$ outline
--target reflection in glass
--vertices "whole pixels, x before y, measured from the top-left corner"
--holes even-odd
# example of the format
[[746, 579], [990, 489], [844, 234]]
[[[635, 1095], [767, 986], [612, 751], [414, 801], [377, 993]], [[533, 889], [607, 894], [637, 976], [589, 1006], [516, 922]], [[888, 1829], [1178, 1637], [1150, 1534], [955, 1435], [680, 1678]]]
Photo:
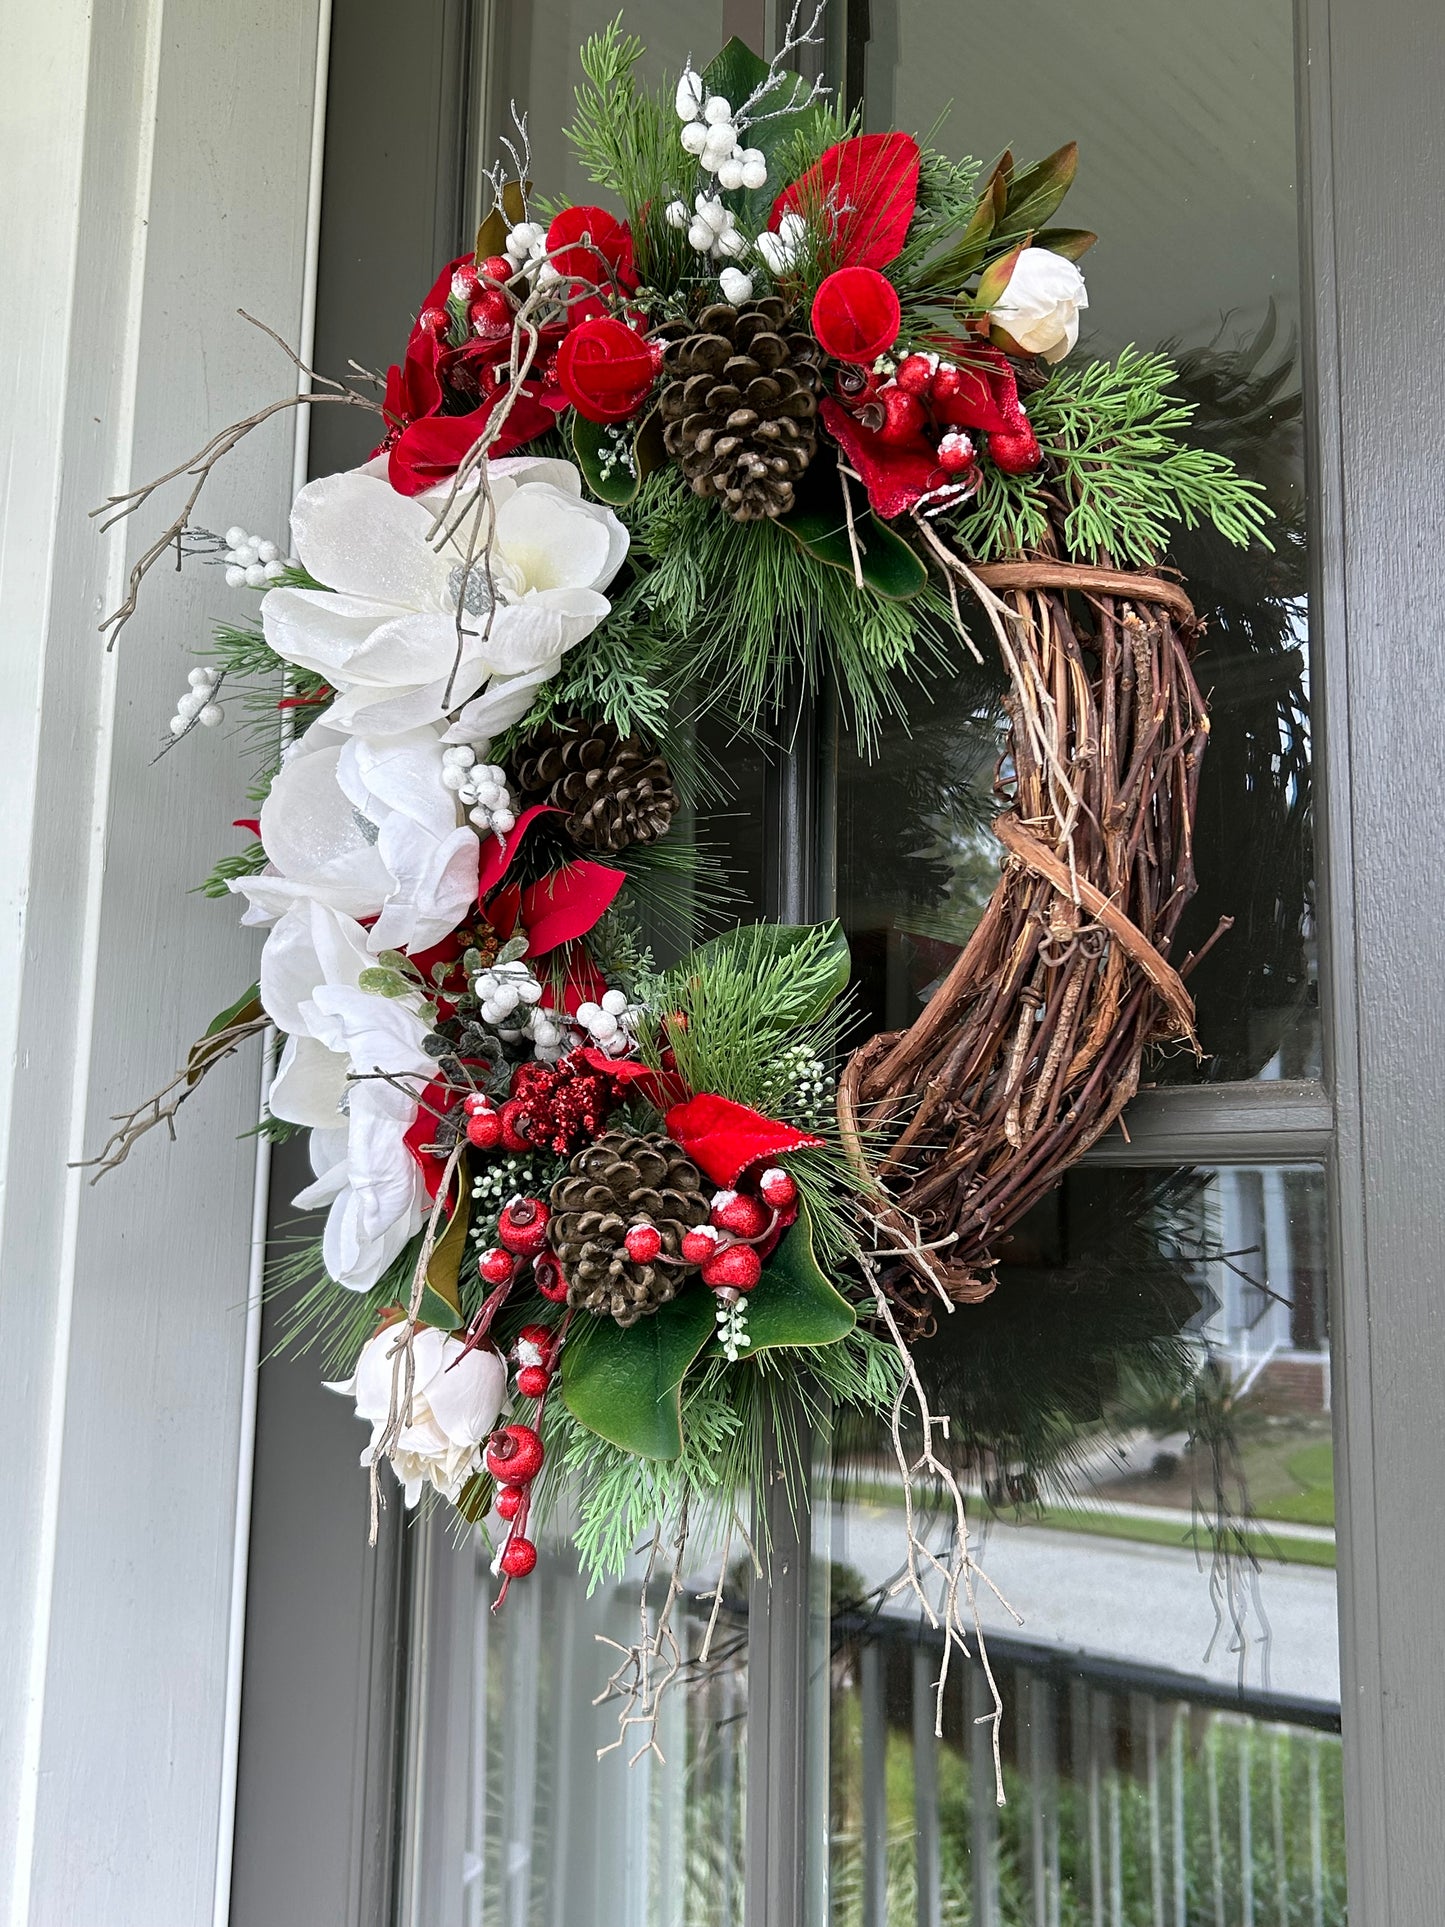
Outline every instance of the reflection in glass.
[[[1262, 483], [1277, 518], [1273, 551], [1238, 552], [1208, 530], [1184, 533], [1172, 550], [1206, 626], [1195, 667], [1214, 716], [1195, 833], [1199, 892], [1175, 941], [1176, 967], [1228, 917], [1234, 924], [1191, 976], [1206, 1063], [1182, 1052], [1145, 1068], [1158, 1079], [1309, 1077], [1319, 1075], [1309, 789], [1305, 510], [1297, 320], [1299, 308], [1292, 9], [1286, 0], [1208, 0], [1189, 9], [1144, 0], [1042, 0], [1030, 10], [1027, 84], [993, 85], [984, 78], [1018, 72], [1017, 17], [976, 0], [876, 0], [846, 7], [846, 30], [835, 52], [863, 82], [869, 126], [934, 127], [945, 149], [990, 163], [1003, 149], [1034, 158], [1076, 134], [1082, 159], [1065, 217], [1102, 237], [1084, 261], [1091, 296], [1078, 356], [1112, 355], [1129, 342], [1175, 355], [1181, 392], [1198, 410], [1191, 433]], [[843, 751], [839, 816], [839, 909], [869, 972], [868, 1005], [890, 1027], [910, 1021], [985, 903], [998, 856], [985, 827], [1001, 802], [991, 791], [1003, 683], [964, 664], [956, 682], [923, 692], [906, 727], [889, 729], [876, 767]], [[990, 664], [994, 646], [981, 624], [978, 640]], [[1120, 113], [1097, 112], [1102, 101], [1128, 104]]]
[[643, 1601], [646, 1558], [633, 1560], [623, 1580], [588, 1591], [564, 1531], [546, 1534], [537, 1569], [494, 1616], [491, 1555], [479, 1534], [455, 1544], [438, 1515], [425, 1526], [411, 1639], [412, 1674], [405, 1810], [412, 1818], [403, 1856], [401, 1921], [405, 1927], [733, 1927], [742, 1914], [746, 1733], [746, 1590], [741, 1566], [715, 1600], [719, 1561], [699, 1545], [689, 1550], [687, 1590], [673, 1614], [678, 1673], [659, 1703], [656, 1728], [619, 1725], [624, 1702], [606, 1692], [608, 1677], [638, 1639], [645, 1613], [655, 1625], [669, 1577], [659, 1558]]
[[950, 1446], [973, 1499], [977, 1558], [1003, 1600], [981, 1592], [979, 1611], [1006, 1709], [999, 1738], [1007, 1805], [995, 1807], [988, 1689], [976, 1661], [952, 1673], [939, 1738], [933, 1734], [941, 1642], [891, 1588], [900, 1568], [901, 1498], [888, 1440], [844, 1427], [833, 1440], [830, 1505], [815, 1512], [815, 1557], [832, 1596], [831, 1645], [815, 1659], [832, 1684], [828, 1734], [830, 1851], [817, 1927], [1217, 1927], [1217, 1921], [1329, 1927], [1345, 1920], [1330, 1390], [1323, 1250], [1323, 1177], [1313, 1166], [1142, 1172], [1083, 1167], [1018, 1228], [989, 1301], [954, 1313], [921, 1353], [935, 1405], [957, 1415]]

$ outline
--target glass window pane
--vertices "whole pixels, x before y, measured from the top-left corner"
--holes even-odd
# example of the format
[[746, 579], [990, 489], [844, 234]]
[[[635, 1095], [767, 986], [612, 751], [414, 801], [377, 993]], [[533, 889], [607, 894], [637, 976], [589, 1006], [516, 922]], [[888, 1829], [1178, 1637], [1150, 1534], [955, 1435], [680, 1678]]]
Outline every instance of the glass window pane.
[[741, 1917], [746, 1739], [747, 1561], [730, 1557], [720, 1600], [721, 1546], [689, 1545], [686, 1586], [669, 1618], [676, 1641], [654, 1665], [654, 1681], [678, 1666], [673, 1685], [656, 1700], [657, 1724], [619, 1722], [638, 1707], [609, 1687], [609, 1675], [632, 1677], [627, 1655], [664, 1608], [670, 1571], [659, 1556], [644, 1594], [646, 1555], [634, 1558], [623, 1578], [589, 1593], [564, 1530], [544, 1533], [537, 1568], [495, 1614], [491, 1554], [478, 1533], [456, 1543], [439, 1514], [425, 1527], [411, 1640], [411, 1711], [401, 1923], [408, 1927], [732, 1927]]
[[[1027, 10], [1027, 58], [1021, 58], [1019, 11], [954, 0], [874, 0], [849, 9], [850, 35], [862, 49], [868, 125], [928, 130], [947, 112], [938, 140], [949, 152], [991, 162], [1004, 148], [1033, 159], [1077, 135], [1080, 170], [1061, 217], [1102, 237], [1084, 261], [1091, 299], [1077, 356], [1111, 355], [1127, 344], [1166, 349], [1179, 359], [1182, 394], [1199, 404], [1194, 433], [1264, 483], [1277, 516], [1274, 551], [1239, 552], [1204, 530], [1180, 536], [1172, 552], [1207, 623], [1195, 670], [1213, 712], [1195, 835], [1200, 890], [1174, 943], [1176, 964], [1229, 916], [1235, 923], [1192, 976], [1206, 1063], [1181, 1052], [1160, 1060], [1149, 1074], [1166, 1080], [1319, 1074], [1310, 820], [1305, 521], [1298, 346], [1299, 295], [1292, 18], [1290, 0], [1209, 0], [1187, 9], [1140, 0], [1037, 0]], [[910, 726], [888, 731], [876, 766], [843, 752], [839, 822], [840, 909], [870, 972], [870, 1007], [891, 1025], [907, 1020], [986, 902], [998, 857], [986, 825], [1000, 805], [992, 790], [1003, 684], [969, 668], [915, 702]]]
[[[1311, 1166], [1132, 1172], [1082, 1167], [1025, 1222], [1006, 1252], [993, 1298], [955, 1313], [919, 1355], [938, 1405], [953, 1414], [952, 1451], [973, 1508], [976, 1557], [1013, 1612], [983, 1589], [979, 1609], [1004, 1707], [1000, 1739], [1006, 1806], [995, 1805], [988, 1687], [979, 1663], [953, 1661], [938, 1739], [934, 1731], [942, 1643], [896, 1584], [905, 1543], [901, 1488], [888, 1436], [839, 1435], [828, 1472], [831, 1504], [817, 1508], [815, 1554], [831, 1585], [832, 1639], [818, 1658], [831, 1683], [828, 1881], [813, 1918], [832, 1927], [1059, 1927], [1063, 1923], [1206, 1927], [1223, 1922], [1342, 1923], [1345, 1917], [1330, 1380], [1323, 1258], [1324, 1177]], [[924, 1526], [937, 1549], [947, 1542], [937, 1513]]]

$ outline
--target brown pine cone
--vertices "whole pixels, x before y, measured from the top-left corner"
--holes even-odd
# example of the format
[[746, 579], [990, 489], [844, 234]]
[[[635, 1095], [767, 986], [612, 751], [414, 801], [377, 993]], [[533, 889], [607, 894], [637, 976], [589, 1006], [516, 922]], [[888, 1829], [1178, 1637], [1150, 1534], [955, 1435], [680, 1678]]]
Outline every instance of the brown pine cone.
[[646, 748], [636, 735], [621, 739], [615, 727], [574, 718], [549, 725], [522, 749], [512, 772], [519, 792], [569, 812], [567, 828], [577, 843], [609, 853], [655, 840], [667, 831], [678, 803], [668, 766], [661, 756]]
[[660, 406], [665, 446], [698, 496], [717, 496], [733, 519], [748, 521], [785, 514], [793, 505], [795, 484], [815, 454], [819, 349], [810, 334], [786, 330], [784, 302], [770, 297], [736, 306], [721, 302], [705, 308], [695, 322], [669, 322], [655, 332], [665, 346]]
[[[552, 1188], [549, 1234], [568, 1286], [569, 1307], [612, 1318], [626, 1328], [673, 1298], [690, 1273], [680, 1259], [685, 1232], [708, 1221], [709, 1209], [704, 1176], [675, 1144], [662, 1135], [638, 1136], [614, 1130], [579, 1152]], [[623, 1241], [629, 1228], [643, 1222], [653, 1224], [661, 1238], [660, 1259], [644, 1264], [630, 1259]]]

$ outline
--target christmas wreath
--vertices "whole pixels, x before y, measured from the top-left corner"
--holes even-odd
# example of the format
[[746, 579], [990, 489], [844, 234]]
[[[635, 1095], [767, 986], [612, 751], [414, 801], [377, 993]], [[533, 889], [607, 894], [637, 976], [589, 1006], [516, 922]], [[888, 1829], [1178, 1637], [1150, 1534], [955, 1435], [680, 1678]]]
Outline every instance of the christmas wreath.
[[[1152, 1041], [1193, 1038], [1193, 1005], [1169, 946], [1193, 887], [1191, 834], [1207, 718], [1189, 664], [1199, 624], [1163, 558], [1171, 530], [1207, 519], [1236, 544], [1263, 539], [1264, 503], [1223, 456], [1190, 445], [1167, 359], [1127, 350], [1112, 362], [1071, 362], [1087, 292], [1077, 262], [1096, 237], [1054, 222], [1076, 168], [1072, 144], [1030, 167], [954, 162], [902, 132], [864, 134], [793, 67], [817, 28], [794, 20], [771, 62], [736, 41], [661, 97], [637, 81], [641, 44], [614, 27], [587, 43], [570, 142], [613, 208], [539, 203], [520, 117], [474, 250], [441, 270], [378, 403], [361, 384], [318, 378], [200, 450], [183, 510], [137, 562], [117, 634], [151, 565], [170, 550], [210, 555], [236, 589], [262, 592], [257, 619], [222, 628], [177, 706], [167, 744], [220, 721], [243, 678], [264, 751], [248, 842], [207, 883], [267, 928], [259, 980], [220, 1015], [173, 1086], [123, 1120], [99, 1162], [113, 1165], [247, 1037], [273, 1026], [282, 1038], [265, 1128], [308, 1133], [314, 1179], [295, 1203], [327, 1212], [322, 1238], [282, 1266], [297, 1331], [322, 1338], [365, 1422], [374, 1519], [388, 1463], [412, 1505], [428, 1490], [494, 1535], [501, 1598], [536, 1566], [538, 1519], [564, 1499], [588, 1571], [615, 1570], [649, 1530], [683, 1544], [689, 1515], [732, 1519], [798, 1405], [858, 1407], [890, 1421], [905, 1489], [943, 1478], [957, 1523], [948, 1557], [912, 1544], [907, 1572], [926, 1611], [958, 1646], [973, 1624], [963, 1506], [908, 1346], [946, 1308], [989, 1291], [998, 1239], [1121, 1112]], [[976, 931], [912, 1028], [849, 1048], [849, 953], [838, 927], [716, 926], [720, 869], [687, 828], [711, 781], [696, 727], [705, 709], [765, 735], [781, 689], [827, 688], [867, 745], [910, 674], [975, 648], [966, 609], [1007, 670], [1007, 741], [997, 774], [1002, 875]], [[281, 406], [379, 407], [383, 432], [369, 462], [301, 489], [284, 552], [238, 526], [209, 537], [192, 517], [214, 462]], [[109, 505], [121, 517], [148, 503], [157, 482]], [[641, 1661], [628, 1704], [650, 1704]]]

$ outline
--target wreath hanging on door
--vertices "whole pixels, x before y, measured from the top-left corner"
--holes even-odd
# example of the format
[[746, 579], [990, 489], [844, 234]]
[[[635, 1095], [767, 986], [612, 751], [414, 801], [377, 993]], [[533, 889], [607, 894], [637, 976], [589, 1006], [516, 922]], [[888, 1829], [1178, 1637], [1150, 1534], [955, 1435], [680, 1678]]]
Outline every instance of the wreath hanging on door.
[[[180, 514], [138, 561], [111, 639], [130, 617], [147, 570], [170, 550], [210, 555], [236, 589], [262, 592], [257, 618], [222, 627], [178, 704], [166, 746], [246, 705], [264, 751], [246, 843], [207, 883], [267, 928], [259, 982], [219, 1016], [175, 1083], [123, 1120], [98, 1162], [113, 1165], [246, 1038], [273, 1025], [283, 1039], [264, 1128], [308, 1132], [314, 1180], [295, 1203], [328, 1211], [323, 1237], [283, 1265], [298, 1331], [323, 1341], [370, 1431], [373, 1526], [387, 1461], [411, 1503], [434, 1493], [495, 1536], [500, 1599], [536, 1566], [538, 1519], [565, 1504], [588, 1572], [617, 1571], [641, 1539], [672, 1547], [674, 1580], [661, 1616], [616, 1676], [624, 1724], [651, 1742], [689, 1521], [739, 1519], [769, 1436], [787, 1441], [795, 1413], [836, 1401], [890, 1420], [906, 1494], [943, 1484], [957, 1525], [946, 1555], [910, 1532], [907, 1578], [954, 1648], [977, 1626], [963, 1503], [909, 1349], [943, 1311], [986, 1294], [1008, 1229], [1121, 1114], [1151, 1043], [1194, 1039], [1192, 1000], [1170, 944], [1194, 888], [1192, 826], [1208, 718], [1189, 664], [1200, 625], [1163, 555], [1172, 528], [1206, 519], [1238, 545], [1264, 539], [1261, 493], [1222, 457], [1189, 445], [1164, 356], [1073, 363], [1091, 234], [1054, 223], [1076, 167], [1072, 144], [1024, 169], [1007, 154], [984, 176], [901, 133], [865, 134], [793, 68], [819, 34], [797, 14], [771, 63], [736, 41], [662, 97], [637, 83], [641, 44], [615, 26], [588, 42], [569, 141], [623, 214], [535, 199], [522, 119], [473, 252], [443, 269], [377, 402], [362, 381], [323, 381], [222, 432], [180, 470], [193, 484]], [[690, 827], [717, 787], [696, 726], [708, 710], [764, 735], [784, 689], [827, 690], [867, 746], [911, 673], [976, 645], [977, 630], [1007, 671], [1007, 738], [996, 776], [1001, 876], [976, 930], [912, 1026], [849, 1050], [848, 951], [839, 927], [726, 926], [726, 869]], [[192, 517], [214, 462], [282, 407], [377, 407], [384, 423], [372, 460], [300, 491], [286, 552], [238, 527], [210, 537]], [[156, 482], [108, 505], [121, 518], [148, 503]]]

